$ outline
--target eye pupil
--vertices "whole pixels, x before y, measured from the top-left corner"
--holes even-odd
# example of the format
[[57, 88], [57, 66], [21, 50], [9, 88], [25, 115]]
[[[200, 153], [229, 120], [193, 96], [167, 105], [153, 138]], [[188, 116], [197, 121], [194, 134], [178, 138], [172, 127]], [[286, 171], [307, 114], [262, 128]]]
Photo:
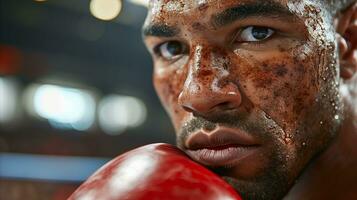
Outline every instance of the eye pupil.
[[167, 43], [167, 47], [166, 47], [168, 52], [172, 55], [177, 55], [182, 53], [182, 48], [181, 44], [177, 41], [171, 41]]
[[266, 38], [269, 34], [269, 29], [265, 27], [253, 27], [252, 30], [252, 34], [254, 38], [258, 40], [262, 40]]

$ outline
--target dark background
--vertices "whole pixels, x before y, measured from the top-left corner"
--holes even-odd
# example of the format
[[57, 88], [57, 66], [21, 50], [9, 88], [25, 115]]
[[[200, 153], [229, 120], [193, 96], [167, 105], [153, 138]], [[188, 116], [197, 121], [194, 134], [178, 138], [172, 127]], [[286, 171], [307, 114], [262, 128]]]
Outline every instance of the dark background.
[[[174, 143], [174, 133], [169, 119], [162, 108], [153, 88], [151, 80], [152, 72], [152, 62], [141, 39], [141, 27], [146, 15], [146, 7], [131, 3], [127, 0], [122, 1], [123, 6], [119, 16], [109, 21], [104, 21], [96, 18], [90, 13], [89, 6], [90, 0], [49, 0], [41, 2], [30, 0], [0, 0], [0, 78], [12, 79], [16, 83], [19, 93], [16, 105], [17, 114], [15, 118], [5, 123], [0, 123], [0, 163], [0, 192], [0, 199], [65, 199], [82, 181], [45, 180], [37, 177], [15, 177], [7, 176], [6, 171], [1, 169], [7, 161], [4, 155], [22, 155], [31, 159], [32, 155], [60, 156], [70, 157], [78, 156], [110, 159], [130, 149], [146, 144], [158, 142]], [[138, 127], [130, 128], [121, 133], [107, 134], [98, 126], [97, 117], [94, 124], [89, 130], [81, 131], [70, 129], [59, 129], [50, 125], [47, 120], [33, 117], [26, 111], [23, 96], [24, 91], [32, 84], [51, 84], [75, 88], [81, 88], [95, 92], [98, 101], [107, 95], [115, 94], [132, 96], [142, 100], [145, 104], [147, 111], [147, 117], [144, 123]], [[34, 167], [39, 168], [45, 173], [54, 169], [47, 169], [40, 164]], [[17, 168], [29, 170], [25, 163]], [[5, 94], [0, 92], [0, 98], [6, 99]]]

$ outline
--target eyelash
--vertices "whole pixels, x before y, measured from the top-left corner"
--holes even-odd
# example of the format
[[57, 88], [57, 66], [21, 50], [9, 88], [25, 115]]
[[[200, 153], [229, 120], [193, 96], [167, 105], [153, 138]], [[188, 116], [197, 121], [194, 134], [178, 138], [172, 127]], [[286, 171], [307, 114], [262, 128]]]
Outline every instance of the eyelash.
[[162, 57], [163, 56], [160, 50], [160, 47], [165, 44], [165, 43], [175, 41], [179, 41], [177, 40], [166, 40], [168, 41], [164, 41], [155, 46], [154, 46], [153, 50], [154, 54], [160, 57]]
[[165, 41], [163, 42], [162, 42], [159, 44], [155, 46], [154, 45], [153, 52], [153, 53], [159, 57], [163, 56], [162, 55], [160, 51], [160, 47], [165, 43], [169, 41]]
[[169, 60], [164, 58], [160, 50], [160, 47], [167, 42], [174, 41], [176, 40], [166, 40], [168, 41], [164, 41], [155, 46], [154, 45], [153, 52], [157, 58], [158, 59], [169, 64], [171, 64], [175, 62], [176, 61], [178, 60], [176, 59]]
[[249, 45], [256, 45], [258, 46], [263, 44], [261, 43], [264, 43], [270, 40], [275, 38], [278, 33], [278, 29], [277, 31], [276, 29], [262, 26], [253, 26], [253, 27], [262, 27], [270, 29], [274, 31], [273, 34], [266, 39], [264, 39], [260, 41], [244, 42], [236, 42], [236, 40], [241, 34], [244, 30], [252, 26], [251, 24], [250, 26], [246, 26], [242, 28], [239, 29], [234, 36], [232, 41], [231, 44], [237, 43], [241, 44], [245, 44], [249, 43]]
[[[260, 41], [248, 42], [238, 42], [236, 41], [237, 37], [242, 33], [242, 31], [251, 26], [245, 26], [247, 27], [240, 28], [237, 32], [233, 38], [232, 42], [230, 44], [231, 46], [240, 45], [244, 45], [246, 44], [252, 47], [257, 48], [261, 47], [263, 44], [264, 43], [273, 39], [275, 39], [276, 35], [278, 34], [278, 30], [271, 28], [274, 32], [271, 36], [266, 39]], [[162, 60], [166, 62], [173, 63], [177, 60], [176, 59], [170, 60], [165, 59], [162, 55], [161, 50], [160, 52], [160, 47], [167, 42], [174, 41], [172, 40], [166, 40], [168, 41], [164, 41], [154, 47], [153, 50], [154, 54], [161, 60]]]
[[277, 34], [278, 33], [273, 33], [270, 37], [261, 41], [247, 42], [237, 42], [234, 40], [233, 39], [232, 45], [248, 45], [252, 47], [258, 48], [262, 46], [265, 43], [274, 39], [275, 39], [275, 38]]

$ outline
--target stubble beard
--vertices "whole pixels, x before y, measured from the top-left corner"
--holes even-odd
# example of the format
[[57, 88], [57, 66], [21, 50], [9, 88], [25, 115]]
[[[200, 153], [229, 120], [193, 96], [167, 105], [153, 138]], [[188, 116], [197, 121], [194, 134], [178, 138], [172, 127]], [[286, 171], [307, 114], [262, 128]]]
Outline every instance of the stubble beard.
[[286, 165], [283, 160], [279, 160], [277, 155], [269, 167], [263, 171], [267, 172], [260, 176], [246, 181], [244, 180], [238, 180], [232, 177], [222, 176], [222, 178], [226, 181], [241, 195], [244, 200], [275, 200], [282, 199], [290, 189], [291, 185], [288, 180], [287, 170], [285, 167]]

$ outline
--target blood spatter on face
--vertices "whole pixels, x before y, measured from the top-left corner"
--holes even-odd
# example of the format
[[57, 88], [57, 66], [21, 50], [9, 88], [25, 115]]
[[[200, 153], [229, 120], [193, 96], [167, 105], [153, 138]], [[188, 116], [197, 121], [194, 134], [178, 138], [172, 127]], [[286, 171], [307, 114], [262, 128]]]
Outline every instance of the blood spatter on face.
[[198, 31], [202, 31], [206, 30], [206, 27], [199, 22], [194, 22], [196, 23], [193, 23], [191, 27], [195, 30]]
[[277, 65], [274, 71], [275, 75], [279, 76], [280, 77], [285, 76], [287, 74], [288, 70], [287, 70], [285, 65]]
[[214, 73], [210, 70], [204, 69], [205, 70], [200, 70], [199, 74], [197, 75], [199, 76], [203, 76], [204, 77], [212, 75]]

